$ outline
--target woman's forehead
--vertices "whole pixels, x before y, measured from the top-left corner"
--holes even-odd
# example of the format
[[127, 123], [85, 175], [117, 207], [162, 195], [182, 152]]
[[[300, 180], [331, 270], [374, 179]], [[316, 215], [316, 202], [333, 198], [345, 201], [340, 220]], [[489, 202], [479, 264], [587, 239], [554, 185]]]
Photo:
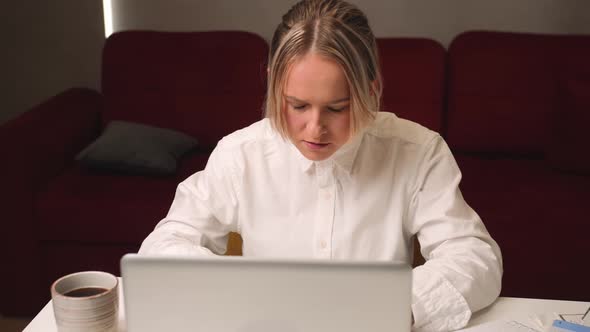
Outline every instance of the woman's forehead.
[[346, 77], [341, 67], [336, 61], [316, 53], [308, 53], [307, 55], [296, 60], [290, 67], [287, 72], [284, 94], [296, 100], [308, 102], [316, 101], [326, 103], [340, 102], [349, 98], [349, 89]]

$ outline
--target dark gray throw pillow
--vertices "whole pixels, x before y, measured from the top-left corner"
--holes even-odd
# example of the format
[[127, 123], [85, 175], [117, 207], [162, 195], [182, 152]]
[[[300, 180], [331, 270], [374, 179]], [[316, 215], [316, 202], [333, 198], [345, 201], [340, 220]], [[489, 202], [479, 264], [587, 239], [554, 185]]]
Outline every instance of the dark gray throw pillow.
[[78, 154], [76, 158], [83, 165], [93, 169], [124, 172], [124, 173], [137, 174], [165, 175], [175, 173], [177, 166], [177, 160], [184, 154], [196, 146], [197, 140], [189, 135], [173, 130], [136, 123], [120, 121], [112, 121], [107, 126], [100, 137]]

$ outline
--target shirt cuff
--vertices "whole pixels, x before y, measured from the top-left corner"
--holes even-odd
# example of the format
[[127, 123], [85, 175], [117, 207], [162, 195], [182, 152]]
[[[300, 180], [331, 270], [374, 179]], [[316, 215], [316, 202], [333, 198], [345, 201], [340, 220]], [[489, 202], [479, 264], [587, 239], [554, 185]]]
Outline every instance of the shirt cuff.
[[472, 313], [466, 301], [459, 291], [439, 272], [423, 265], [413, 269], [412, 304], [412, 310], [414, 318], [414, 325], [412, 330], [417, 332], [438, 331], [448, 331], [462, 328], [468, 323]]

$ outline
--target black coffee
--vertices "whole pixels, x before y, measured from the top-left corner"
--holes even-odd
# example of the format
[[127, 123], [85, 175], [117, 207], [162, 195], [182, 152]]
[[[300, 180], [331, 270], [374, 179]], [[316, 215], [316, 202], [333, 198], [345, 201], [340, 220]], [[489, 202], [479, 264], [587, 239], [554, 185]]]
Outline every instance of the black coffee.
[[81, 288], [75, 289], [65, 293], [64, 296], [73, 297], [85, 297], [97, 295], [107, 291], [107, 289], [106, 288], [98, 287], [83, 287], [85, 288]]

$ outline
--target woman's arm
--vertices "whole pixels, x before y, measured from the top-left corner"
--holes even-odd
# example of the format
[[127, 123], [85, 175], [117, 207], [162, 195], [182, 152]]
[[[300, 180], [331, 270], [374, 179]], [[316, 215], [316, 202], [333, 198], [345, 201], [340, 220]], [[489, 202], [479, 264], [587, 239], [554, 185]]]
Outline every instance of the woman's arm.
[[415, 329], [421, 331], [447, 331], [464, 327], [470, 319], [472, 313], [485, 307], [492, 303], [500, 293], [502, 272], [502, 260], [500, 250], [497, 244], [491, 237], [477, 214], [464, 200], [459, 189], [461, 174], [448, 146], [438, 134], [428, 146], [418, 173], [416, 191], [413, 201], [414, 214], [410, 224], [410, 231], [417, 236], [421, 246], [421, 252], [426, 260], [425, 264], [414, 269], [413, 284], [413, 312], [415, 320]]
[[204, 170], [197, 172], [178, 185], [173, 203], [166, 217], [158, 223], [155, 229], [144, 241], [139, 251], [140, 254], [151, 255], [177, 255], [190, 256], [219, 255], [225, 253], [227, 245], [228, 233], [237, 231], [237, 219], [238, 204], [236, 187], [237, 179], [237, 172], [234, 162], [223, 149], [220, 144], [212, 153]]

